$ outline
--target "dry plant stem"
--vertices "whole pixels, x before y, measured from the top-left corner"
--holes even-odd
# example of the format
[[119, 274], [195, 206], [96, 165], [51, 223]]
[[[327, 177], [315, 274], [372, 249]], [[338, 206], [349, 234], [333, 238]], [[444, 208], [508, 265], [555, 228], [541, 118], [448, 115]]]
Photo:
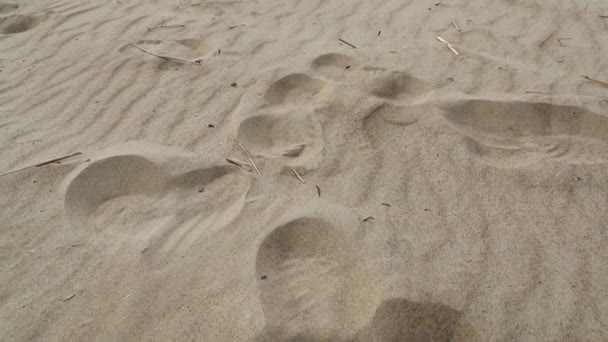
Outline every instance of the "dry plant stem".
[[356, 49], [356, 46], [340, 38], [339, 37], [339, 41], [355, 49]]
[[260, 177], [262, 176], [260, 171], [247, 150], [240, 142], [239, 145], [238, 143], [239, 146], [244, 152], [247, 156], [254, 168]]
[[303, 183], [305, 183], [305, 182], [301, 176], [299, 174], [295, 168], [291, 167], [291, 169], [297, 178]]
[[11, 171], [1, 174], [0, 175], [1, 176], [9, 175], [10, 174], [28, 169], [34, 167], [39, 167], [54, 163], [73, 157], [80, 155], [82, 155], [82, 152], [75, 152], [75, 153], [50, 160], [33, 165], [27, 166], [23, 168]]
[[437, 40], [444, 44], [447, 47], [456, 55], [458, 56], [459, 54], [459, 52], [453, 47], [451, 43], [450, 43], [446, 40], [439, 36], [437, 36]]
[[244, 169], [249, 172], [252, 172], [251, 167], [251, 166], [249, 163], [243, 162], [239, 160], [231, 158], [226, 158], [226, 161], [238, 167], [240, 167]]
[[608, 87], [608, 82], [603, 81], [591, 78], [588, 76], [580, 76], [583, 78], [596, 84], [600, 85], [604, 87]]
[[455, 22], [457, 21], [452, 21], [452, 23], [459, 33], [461, 30], [461, 29], [457, 23]]
[[143, 52], [162, 59], [171, 60], [186, 63], [192, 64], [196, 65], [201, 66], [200, 60], [189, 60], [180, 58], [161, 55], [157, 54], [142, 47], [137, 44], [133, 43], [131, 44]]

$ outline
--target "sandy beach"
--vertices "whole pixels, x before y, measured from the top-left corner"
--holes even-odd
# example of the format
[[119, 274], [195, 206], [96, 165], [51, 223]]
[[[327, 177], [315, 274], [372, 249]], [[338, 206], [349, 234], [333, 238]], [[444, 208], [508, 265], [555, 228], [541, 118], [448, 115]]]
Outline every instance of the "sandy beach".
[[180, 0], [164, 1], [0, 0], [0, 341], [608, 341], [608, 2], [600, 0], [390, 0], [384, 1], [308, 0]]

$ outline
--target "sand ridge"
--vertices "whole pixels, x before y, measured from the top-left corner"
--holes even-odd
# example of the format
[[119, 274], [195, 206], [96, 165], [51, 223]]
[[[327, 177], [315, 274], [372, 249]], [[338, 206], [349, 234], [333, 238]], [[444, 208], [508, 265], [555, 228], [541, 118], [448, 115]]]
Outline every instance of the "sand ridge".
[[[0, 114], [0, 173], [17, 171], [0, 176], [0, 214], [0, 335], [3, 340], [371, 341], [606, 340], [608, 312], [605, 237], [608, 142], [607, 89], [580, 76], [606, 80], [607, 8], [601, 1], [358, 1], [99, 1], [17, 2], [4, 0], [0, 6]], [[184, 63], [148, 55], [133, 44], [157, 54], [201, 62]], [[441, 35], [459, 51], [458, 57], [435, 39]], [[48, 165], [42, 162], [76, 152], [83, 153]], [[244, 146], [261, 173], [256, 172], [239, 144]]]

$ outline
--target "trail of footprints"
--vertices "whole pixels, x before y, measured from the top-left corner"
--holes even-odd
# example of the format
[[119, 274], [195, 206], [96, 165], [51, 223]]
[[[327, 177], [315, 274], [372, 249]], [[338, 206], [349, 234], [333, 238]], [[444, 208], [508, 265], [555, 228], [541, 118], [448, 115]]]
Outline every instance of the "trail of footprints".
[[[463, 317], [463, 313], [448, 306], [438, 303], [409, 301], [405, 298], [381, 298], [373, 284], [374, 275], [365, 262], [356, 235], [363, 228], [355, 213], [328, 203], [321, 202], [314, 205], [310, 213], [292, 216], [288, 214], [265, 238], [260, 245], [256, 262], [256, 272], [261, 293], [261, 300], [267, 324], [265, 331], [257, 340], [262, 341], [478, 341], [477, 336], [472, 326]], [[329, 325], [336, 330], [327, 330]]]
[[[608, 119], [600, 106], [594, 111], [571, 105], [552, 104], [555, 99], [507, 101], [489, 98], [467, 98], [439, 95], [426, 83], [405, 73], [388, 71], [364, 66], [352, 57], [332, 52], [313, 59], [308, 73], [296, 73], [278, 77], [262, 95], [262, 104], [236, 122], [236, 138], [248, 147], [254, 156], [277, 160], [285, 165], [312, 167], [310, 161], [321, 157], [325, 143], [322, 122], [331, 118], [320, 117], [317, 106], [325, 101], [335, 101], [332, 87], [358, 75], [366, 80], [360, 92], [381, 102], [365, 119], [372, 126], [380, 120], [386, 123], [404, 126], [424, 123], [429, 117], [442, 119], [462, 135], [465, 148], [481, 161], [511, 167], [509, 156], [527, 154], [530, 161], [550, 158], [567, 162], [605, 162], [608, 157]], [[258, 341], [475, 341], [479, 339], [461, 311], [440, 303], [410, 301], [406, 298], [382, 298], [373, 286], [373, 270], [368, 267], [356, 236], [361, 227], [356, 214], [330, 203], [319, 202], [311, 205], [306, 214], [288, 214], [276, 223], [260, 244], [256, 261], [256, 275], [266, 322], [265, 330]], [[161, 146], [126, 145], [103, 152], [73, 172], [66, 181], [65, 192], [66, 209], [73, 223], [100, 234], [137, 242], [142, 250], [159, 255], [186, 250], [200, 239], [225, 227], [239, 215], [251, 182], [250, 175], [239, 169], [215, 164], [200, 166], [196, 156]], [[187, 39], [173, 42], [145, 41], [141, 44], [182, 49], [195, 57], [208, 52], [199, 40]], [[184, 165], [179, 171], [169, 165]], [[328, 326], [338, 327], [339, 331], [328, 330]]]

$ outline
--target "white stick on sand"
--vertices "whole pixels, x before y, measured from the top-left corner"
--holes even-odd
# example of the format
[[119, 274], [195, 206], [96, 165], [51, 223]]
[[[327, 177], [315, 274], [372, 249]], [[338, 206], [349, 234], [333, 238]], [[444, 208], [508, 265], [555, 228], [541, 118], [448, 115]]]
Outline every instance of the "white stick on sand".
[[446, 40], [439, 36], [437, 36], [437, 40], [444, 44], [447, 47], [456, 55], [458, 56], [459, 54], [459, 52], [453, 47], [451, 43], [450, 43]]
[[131, 44], [143, 52], [162, 59], [177, 61], [179, 62], [192, 64], [196, 65], [201, 66], [202, 59], [190, 60], [180, 58], [176, 57], [166, 56], [155, 53], [144, 48], [137, 44], [133, 43]]
[[262, 176], [260, 171], [247, 150], [241, 143], [238, 143], [239, 147], [244, 151], [254, 168], [260, 177]]

